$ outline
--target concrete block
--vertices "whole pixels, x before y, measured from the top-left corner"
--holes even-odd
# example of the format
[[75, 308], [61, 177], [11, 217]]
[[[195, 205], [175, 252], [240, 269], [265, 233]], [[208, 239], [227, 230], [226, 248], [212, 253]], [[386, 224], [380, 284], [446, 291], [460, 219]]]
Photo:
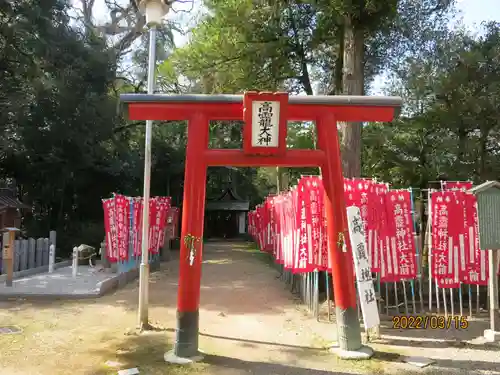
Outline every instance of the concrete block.
[[500, 332], [491, 330], [492, 329], [488, 329], [484, 331], [484, 338], [485, 338], [487, 342], [500, 342]]

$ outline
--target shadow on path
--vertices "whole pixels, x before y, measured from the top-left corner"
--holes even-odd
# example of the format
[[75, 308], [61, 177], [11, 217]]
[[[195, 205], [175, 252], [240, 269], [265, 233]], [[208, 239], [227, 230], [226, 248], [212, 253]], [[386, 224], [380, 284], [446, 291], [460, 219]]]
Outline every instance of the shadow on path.
[[[106, 350], [97, 350], [88, 358], [96, 358], [119, 362], [120, 366], [115, 370], [137, 367], [141, 374], [156, 375], [162, 374], [175, 375], [185, 374], [224, 375], [333, 375], [390, 374], [413, 375], [425, 373], [445, 375], [468, 374], [478, 374], [485, 370], [490, 374], [495, 375], [500, 373], [492, 362], [439, 359], [430, 368], [413, 370], [401, 368], [401, 358], [395, 353], [380, 351], [376, 352], [375, 356], [370, 362], [347, 362], [336, 359], [333, 355], [325, 353], [321, 355], [315, 354], [307, 348], [283, 348], [281, 352], [288, 355], [290, 359], [285, 363], [283, 361], [243, 359], [230, 355], [206, 354], [203, 361], [192, 365], [180, 366], [165, 363], [163, 359], [164, 352], [170, 349], [166, 333], [155, 333], [127, 336], [123, 340], [116, 342]], [[113, 372], [101, 364], [96, 364], [95, 368], [85, 373], [85, 375], [104, 375]], [[265, 345], [271, 344], [264, 342], [255, 343]], [[224, 337], [220, 339], [232, 339]]]
[[242, 374], [263, 375], [346, 375], [348, 374], [355, 375], [359, 373], [348, 372], [349, 373], [332, 370], [327, 370], [308, 368], [299, 367], [275, 363], [248, 361], [224, 356], [212, 355], [207, 355], [203, 361], [214, 367], [215, 373], [226, 375], [238, 375]]

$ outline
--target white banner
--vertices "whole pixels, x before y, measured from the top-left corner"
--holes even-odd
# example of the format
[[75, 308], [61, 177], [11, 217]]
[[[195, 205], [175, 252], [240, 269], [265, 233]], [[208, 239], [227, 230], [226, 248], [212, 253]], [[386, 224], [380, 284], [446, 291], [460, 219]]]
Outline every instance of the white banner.
[[361, 216], [359, 207], [354, 206], [347, 207], [347, 214], [349, 234], [353, 255], [360, 303], [365, 329], [374, 328], [380, 324], [380, 319], [370, 266], [368, 255], [368, 248], [366, 244], [366, 238], [364, 232], [363, 222]]

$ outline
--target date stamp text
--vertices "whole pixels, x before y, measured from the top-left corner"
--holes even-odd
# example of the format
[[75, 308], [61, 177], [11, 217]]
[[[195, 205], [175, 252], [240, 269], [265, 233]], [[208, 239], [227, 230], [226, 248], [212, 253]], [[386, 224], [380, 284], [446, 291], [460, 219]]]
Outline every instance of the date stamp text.
[[466, 330], [469, 326], [469, 322], [467, 316], [418, 316], [420, 315], [413, 316], [399, 315], [392, 318], [392, 328], [395, 329], [448, 329]]

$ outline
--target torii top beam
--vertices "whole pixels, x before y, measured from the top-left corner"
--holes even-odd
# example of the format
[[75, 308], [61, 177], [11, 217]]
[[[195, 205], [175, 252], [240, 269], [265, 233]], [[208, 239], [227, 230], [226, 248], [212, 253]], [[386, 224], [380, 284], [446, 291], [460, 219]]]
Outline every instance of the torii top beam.
[[[160, 121], [173, 120], [187, 120], [196, 112], [204, 112], [209, 120], [243, 120], [243, 95], [216, 95], [196, 94], [178, 95], [156, 94], [121, 94], [120, 99], [126, 106], [129, 118], [133, 120], [156, 120]], [[333, 115], [336, 121], [379, 121], [384, 122], [391, 121], [398, 114], [402, 104], [402, 98], [389, 96], [290, 96], [288, 103], [288, 121], [314, 121], [318, 116], [327, 112]]]

